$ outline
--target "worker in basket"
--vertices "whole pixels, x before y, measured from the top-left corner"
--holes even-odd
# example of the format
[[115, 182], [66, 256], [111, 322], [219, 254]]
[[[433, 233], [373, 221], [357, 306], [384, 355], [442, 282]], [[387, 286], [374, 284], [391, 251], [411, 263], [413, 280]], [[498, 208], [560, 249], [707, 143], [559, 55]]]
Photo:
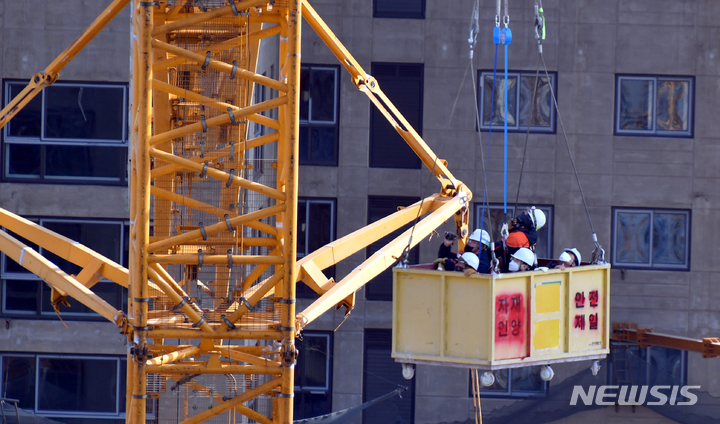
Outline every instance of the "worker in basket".
[[510, 256], [510, 261], [508, 265], [508, 272], [515, 272], [528, 271], [533, 269], [533, 265], [535, 262], [535, 256], [533, 252], [528, 248], [522, 247]]
[[543, 211], [533, 206], [512, 219], [509, 224], [508, 235], [506, 241], [508, 249], [511, 254], [521, 247], [534, 248], [538, 238], [537, 231], [545, 225], [546, 221], [546, 217]]
[[477, 272], [483, 274], [487, 274], [490, 268], [491, 262], [490, 241], [490, 237], [487, 231], [480, 229], [476, 229], [469, 237], [465, 249], [466, 253], [468, 250], [478, 256], [479, 264], [476, 268]]
[[549, 263], [548, 266], [549, 269], [559, 269], [564, 270], [569, 267], [579, 266], [581, 262], [581, 255], [576, 248], [565, 248], [558, 258], [558, 260]]
[[479, 265], [479, 261], [478, 256], [471, 252], [465, 252], [459, 257], [455, 266], [454, 271], [463, 272], [465, 276], [469, 276], [477, 273], [477, 269]]

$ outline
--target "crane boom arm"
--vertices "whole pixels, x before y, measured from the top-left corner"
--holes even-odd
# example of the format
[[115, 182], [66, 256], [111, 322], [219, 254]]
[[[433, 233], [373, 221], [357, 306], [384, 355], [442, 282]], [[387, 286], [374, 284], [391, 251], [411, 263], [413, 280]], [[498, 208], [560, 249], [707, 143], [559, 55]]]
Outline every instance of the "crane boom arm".
[[703, 353], [703, 357], [710, 358], [720, 356], [720, 338], [705, 338], [701, 340], [682, 337], [678, 336], [663, 334], [653, 332], [652, 328], [638, 328], [636, 324], [620, 323], [614, 323], [612, 335], [613, 340], [637, 343], [636, 344], [640, 347], [656, 346]]

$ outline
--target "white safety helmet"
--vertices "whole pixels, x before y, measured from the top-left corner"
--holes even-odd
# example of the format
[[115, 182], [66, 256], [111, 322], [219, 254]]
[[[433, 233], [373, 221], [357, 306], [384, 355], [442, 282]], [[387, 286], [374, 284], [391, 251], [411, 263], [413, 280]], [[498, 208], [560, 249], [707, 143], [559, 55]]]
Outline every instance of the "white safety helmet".
[[564, 262], [570, 262], [572, 258], [571, 257], [568, 253], [568, 252], [573, 254], [577, 260], [577, 265], [579, 266], [581, 262], [581, 256], [579, 252], [576, 248], [565, 248], [564, 250], [563, 248], [563, 253], [559, 256], [559, 260], [563, 261]]
[[479, 266], [479, 260], [478, 256], [471, 252], [466, 252], [461, 255], [461, 257], [466, 264], [476, 270], [476, 272]]
[[532, 206], [529, 211], [530, 216], [532, 220], [536, 230], [540, 230], [546, 223], [546, 217], [543, 211]]
[[535, 258], [534, 253], [530, 249], [526, 248], [519, 248], [515, 253], [510, 256], [523, 262], [529, 266], [533, 265]]
[[468, 239], [471, 240], [477, 241], [487, 246], [491, 245], [490, 244], [490, 237], [487, 231], [479, 229], [476, 229], [469, 237]]

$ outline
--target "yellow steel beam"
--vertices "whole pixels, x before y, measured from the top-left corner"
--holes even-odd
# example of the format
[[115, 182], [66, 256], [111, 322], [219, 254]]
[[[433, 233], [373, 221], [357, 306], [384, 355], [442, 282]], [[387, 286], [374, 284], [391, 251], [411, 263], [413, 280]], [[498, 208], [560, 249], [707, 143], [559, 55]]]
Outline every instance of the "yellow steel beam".
[[222, 353], [224, 357], [225, 356], [232, 359], [248, 363], [249, 364], [259, 366], [265, 366], [266, 364], [275, 367], [279, 367], [280, 363], [272, 360], [247, 353], [235, 350], [234, 348], [223, 346], [216, 346], [216, 349]]
[[[283, 269], [281, 268], [273, 275], [258, 285], [258, 289], [246, 300], [240, 304], [238, 308], [229, 316], [227, 317], [229, 322], [234, 324], [244, 315], [273, 288], [282, 281], [284, 276], [281, 272]], [[224, 336], [230, 329], [226, 323], [220, 325], [216, 330], [217, 333]]]
[[[205, 333], [201, 331], [193, 329], [155, 329], [147, 331], [147, 337], [155, 339], [200, 339], [202, 338], [215, 339], [219, 338], [218, 334], [213, 334]], [[222, 339], [229, 339], [274, 340], [280, 340], [282, 336], [282, 332], [277, 330], [232, 330], [222, 334]], [[217, 329], [220, 330], [226, 325], [222, 324], [223, 325]]]
[[5, 228], [52, 253], [83, 268], [99, 260], [103, 265], [99, 270], [100, 275], [124, 287], [128, 288], [128, 270], [120, 265], [79, 243], [45, 228], [35, 223], [6, 210], [0, 208], [0, 226]]
[[[331, 242], [297, 261], [297, 266], [301, 268], [308, 262], [313, 262], [321, 270], [333, 265], [361, 250], [390, 233], [398, 229], [442, 204], [435, 202], [441, 197], [436, 194], [413, 204], [341, 238]], [[306, 277], [302, 270], [298, 275], [298, 281]]]
[[[159, 36], [169, 32], [181, 29], [185, 27], [197, 24], [228, 15], [232, 15], [233, 11], [231, 6], [223, 6], [204, 13], [194, 14], [189, 17], [167, 24], [155, 27], [152, 31], [152, 36]], [[269, 0], [248, 0], [235, 3], [236, 10], [243, 10], [249, 8], [266, 4]]]
[[125, 325], [124, 313], [111, 306], [104, 300], [70, 276], [37, 252], [16, 239], [4, 231], [0, 231], [0, 249], [5, 255], [44, 280], [52, 287], [65, 293], [110, 321], [116, 323]]
[[146, 366], [161, 365], [166, 364], [199, 354], [201, 350], [199, 346], [189, 346], [191, 347], [182, 348], [172, 352], [167, 353], [157, 357], [155, 357], [146, 361]]
[[460, 196], [447, 201], [439, 208], [417, 223], [414, 227], [409, 229], [375, 253], [302, 312], [298, 316], [298, 321], [304, 326], [311, 322], [323, 313], [342, 301], [371, 279], [396, 262], [406, 248], [411, 248], [432, 232], [446, 220], [454, 215], [456, 211], [465, 206], [466, 200]]
[[[242, 143], [236, 143], [233, 147], [236, 154], [241, 151], [264, 145], [278, 140], [278, 132], [273, 132], [247, 141]], [[230, 152], [231, 146], [226, 147], [206, 153], [205, 158], [199, 156], [195, 156], [187, 159], [196, 163], [201, 163], [206, 160], [211, 164], [218, 158], [227, 156]], [[155, 168], [151, 172], [151, 177], [156, 178], [184, 169], [183, 165], [175, 164], [165, 165]], [[262, 117], [256, 114], [248, 116], [248, 119], [253, 120], [253, 117]], [[267, 118], [271, 121], [277, 123], [277, 121]]]
[[[172, 247], [176, 245], [192, 242], [192, 241], [203, 237], [202, 232], [199, 228], [198, 230], [194, 230], [175, 236], [164, 239], [153, 243], [147, 246], [148, 252], [155, 252]], [[281, 203], [258, 211], [235, 217], [229, 219], [231, 227], [235, 227], [239, 225], [259, 219], [275, 215], [284, 211], [286, 205]], [[228, 230], [226, 220], [221, 222], [205, 227], [205, 231], [208, 236], [213, 235], [219, 232]]]
[[[190, 51], [204, 56], [208, 50], [209, 52], [214, 53], [231, 49], [243, 44], [242, 40], [245, 36], [240, 36], [235, 38], [221, 42], [216, 44], [212, 44], [200, 50]], [[193, 59], [183, 56], [177, 56], [173, 58], [155, 62], [152, 70], [157, 71], [184, 64], [190, 62], [194, 62]], [[279, 34], [280, 30], [279, 24], [249, 34], [249, 42], [253, 42], [257, 40]]]
[[[288, 86], [280, 81], [252, 72], [215, 59], [208, 60], [208, 67], [212, 68], [231, 75], [235, 70], [235, 77], [242, 78], [275, 89], [282, 93], [288, 92]], [[154, 39], [152, 43], [153, 47], [161, 49], [169, 53], [185, 57], [200, 64], [204, 64], [206, 60], [206, 56]]]
[[195, 374], [279, 374], [283, 371], [280, 366], [236, 365], [224, 365], [217, 367], [208, 366], [205, 362], [181, 362], [176, 364], [156, 365], [146, 365], [147, 373], [176, 374], [192, 375]]
[[[201, 122], [197, 122], [163, 133], [154, 135], [150, 141], [150, 145], [154, 146], [158, 144], [162, 143], [194, 133], [203, 131], [203, 126]], [[287, 102], [287, 96], [282, 96], [260, 103], [240, 109], [237, 113], [233, 112], [236, 120], [256, 113], [275, 108]], [[231, 123], [231, 118], [229, 112], [206, 120], [206, 127], [210, 128]]]
[[229, 410], [260, 395], [271, 391], [280, 386], [281, 378], [276, 378], [253, 389], [251, 389], [233, 398], [219, 404], [208, 410], [202, 412], [190, 418], [183, 421], [178, 424], [198, 424]]
[[156, 149], [150, 149], [151, 156], [167, 162], [182, 166], [187, 169], [200, 173], [205, 172], [207, 176], [223, 182], [229, 182], [233, 186], [237, 186], [280, 200], [286, 199], [286, 194], [281, 191], [231, 174], [214, 168], [206, 167], [202, 164], [197, 163], [193, 161], [185, 159], [179, 156]]
[[[280, 256], [250, 255], [208, 255], [203, 255], [202, 264], [213, 265], [219, 265], [238, 264], [265, 264], [280, 265], [284, 263], [284, 259]], [[149, 257], [149, 263], [168, 264], [200, 264], [200, 259], [198, 254], [185, 255], [179, 254], [170, 254], [166, 255], [158, 254], [154, 254]], [[232, 259], [231, 263], [228, 258]]]

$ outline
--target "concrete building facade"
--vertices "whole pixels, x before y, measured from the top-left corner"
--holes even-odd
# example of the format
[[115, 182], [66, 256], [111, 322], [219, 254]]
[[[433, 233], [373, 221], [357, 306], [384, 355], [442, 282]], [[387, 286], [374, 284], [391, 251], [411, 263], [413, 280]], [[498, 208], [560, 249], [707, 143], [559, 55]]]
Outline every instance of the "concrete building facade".
[[[720, 210], [720, 149], [717, 145], [720, 121], [715, 118], [720, 96], [720, 3], [712, 0], [668, 1], [634, 0], [582, 1], [543, 1], [547, 25], [541, 61], [534, 30], [534, 1], [508, 2], [513, 41], [508, 48], [509, 68], [516, 79], [515, 126], [508, 135], [508, 204], [535, 205], [549, 212], [542, 250], [554, 258], [566, 247], [578, 247], [584, 259], [591, 257], [593, 228], [612, 265], [611, 322], [630, 322], [665, 333], [692, 338], [717, 337], [720, 333], [720, 300], [715, 242], [720, 236], [716, 216]], [[479, 226], [484, 187], [493, 209], [503, 202], [502, 126], [493, 125], [490, 138], [486, 126], [503, 116], [481, 109], [481, 132], [477, 132], [476, 92], [483, 108], [493, 103], [485, 83], [494, 63], [495, 2], [480, 2], [479, 32], [471, 64], [468, 41], [473, 2], [416, 1], [395, 9], [382, 0], [318, 0], [313, 6], [363, 67], [379, 81], [429, 145], [474, 192], [471, 226]], [[402, 149], [388, 140], [365, 94], [360, 93], [327, 47], [307, 25], [303, 29], [302, 58], [306, 72], [331, 79], [331, 91], [318, 91], [337, 111], [333, 119], [303, 122], [308, 132], [307, 158], [301, 158], [300, 194], [306, 205], [327, 206], [331, 219], [328, 238], [341, 237], [399, 206], [439, 191], [429, 172], [408, 160]], [[296, 401], [311, 404], [304, 412], [347, 409], [404, 385], [407, 394], [371, 407], [350, 422], [463, 422], [474, 419], [469, 370], [418, 365], [414, 379], [401, 383], [398, 366], [390, 360], [387, 339], [391, 327], [392, 293], [384, 279], [358, 291], [356, 307], [346, 319], [341, 311], [327, 313], [306, 330], [309, 339], [325, 343], [326, 383], [322, 388], [308, 388]], [[33, 173], [9, 172], [13, 136], [3, 132], [0, 208], [53, 223], [127, 225], [128, 209], [126, 181], [71, 181], [67, 178], [34, 178]], [[8, 287], [24, 278], [3, 267], [3, 300], [0, 351], [4, 358], [37, 358], [38, 367], [61, 354], [118, 361], [119, 370], [127, 347], [121, 334], [113, 335], [110, 324], [86, 319], [59, 321], [38, 302], [36, 307], [8, 306]], [[0, 66], [5, 104], [10, 85], [43, 69], [102, 11], [104, 3], [67, 0], [64, 9], [56, 4], [29, 0], [21, 2], [0, 1], [3, 53]], [[61, 74], [61, 81], [120, 88], [130, 80], [130, 12], [126, 8]], [[699, 354], [636, 350], [630, 352], [645, 369], [636, 384], [653, 384], [652, 375], [663, 373], [672, 381], [700, 387], [702, 412], [715, 419], [720, 399], [720, 368], [716, 359], [704, 359]], [[553, 388], [590, 367], [588, 361], [554, 367], [557, 375], [549, 384], [533, 382], [527, 391], [483, 392], [483, 411], [491, 413], [553, 394]], [[651, 408], [619, 406], [554, 417], [562, 422], [674, 422]], [[528, 99], [527, 82], [548, 67], [560, 113], [551, 113], [550, 86], [544, 85], [536, 110]], [[122, 420], [121, 403], [91, 416], [66, 411], [43, 414], [72, 423], [87, 419]], [[422, 242], [413, 260], [426, 263], [435, 259], [440, 238]], [[366, 259], [359, 253], [335, 267], [336, 281]], [[615, 375], [608, 363], [597, 384], [612, 384]], [[312, 130], [322, 127], [335, 134], [316, 142]], [[536, 377], [530, 372], [505, 378], [518, 382]], [[498, 51], [498, 72], [503, 69], [503, 46]], [[578, 186], [569, 152], [572, 156], [582, 190]], [[299, 299], [298, 311], [311, 300]], [[260, 63], [272, 76], [271, 63]], [[122, 235], [117, 257], [123, 258]], [[438, 232], [452, 229], [450, 222]]]

